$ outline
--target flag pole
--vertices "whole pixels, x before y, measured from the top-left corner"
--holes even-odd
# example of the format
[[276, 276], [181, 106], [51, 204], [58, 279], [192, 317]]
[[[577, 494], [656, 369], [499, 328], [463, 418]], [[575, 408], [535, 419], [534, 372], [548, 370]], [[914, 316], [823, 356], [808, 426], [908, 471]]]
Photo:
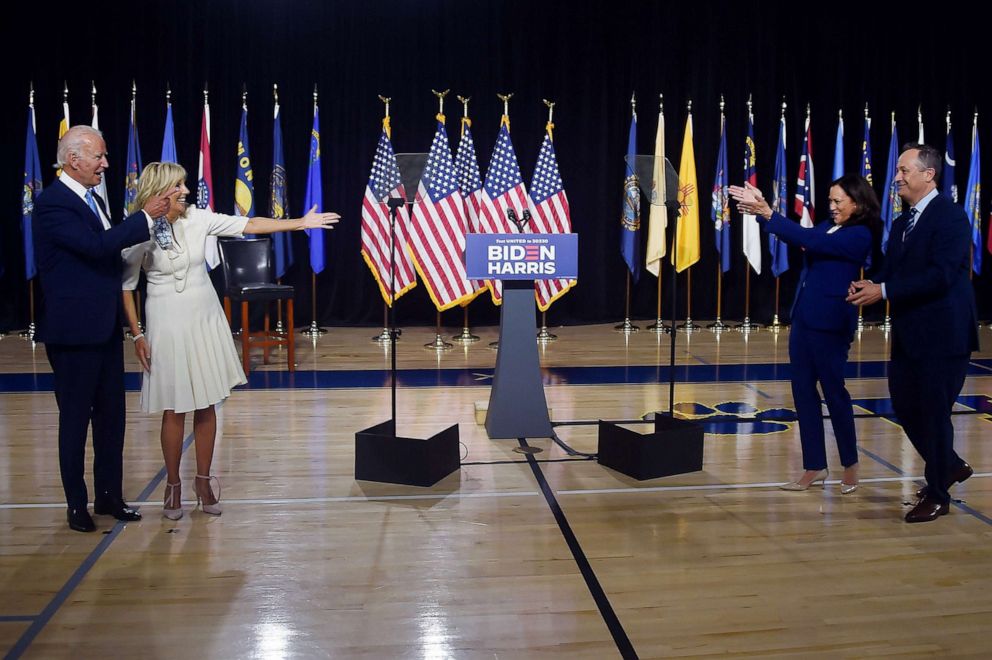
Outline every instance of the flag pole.
[[[453, 344], [446, 342], [442, 336], [441, 313], [439, 309], [436, 313], [436, 331], [434, 340], [424, 345], [425, 349], [440, 351], [449, 350], [453, 348]], [[443, 108], [445, 96], [451, 91], [447, 89], [442, 92], [432, 89], [432, 93], [438, 98], [439, 108], [437, 118], [442, 124], [446, 122]]]
[[[678, 327], [686, 333], [690, 334], [701, 330], [702, 328], [694, 323], [691, 316], [691, 265], [686, 268], [687, 294], [686, 299], [687, 309], [685, 322]], [[691, 119], [692, 101], [690, 98], [687, 103], [687, 109], [689, 118]]]
[[[384, 300], [383, 305], [383, 327], [381, 333], [371, 338], [371, 341], [386, 346], [390, 346], [399, 340], [399, 333], [393, 333], [390, 331], [389, 318], [390, 307], [389, 303]], [[388, 131], [389, 119], [389, 105], [391, 101], [391, 97], [385, 97], [379, 94], [378, 97], [385, 105], [385, 115], [383, 121], [384, 126]], [[391, 300], [395, 301], [395, 296], [391, 291], [390, 296]], [[392, 416], [395, 421], [395, 409]]]
[[[277, 322], [275, 328], [275, 334], [285, 334], [285, 327], [283, 323], [283, 317], [282, 302], [280, 299], [277, 303]], [[278, 84], [274, 82], [273, 87], [274, 104], [278, 107], [279, 103], [278, 90]], [[277, 284], [281, 285], [282, 277], [277, 277]], [[206, 104], [206, 87], [204, 90], [204, 100]], [[286, 236], [286, 240], [289, 240], [289, 236]], [[273, 193], [270, 189], [270, 195]]]
[[[712, 331], [719, 333], [728, 328], [722, 321], [722, 263], [718, 262], [716, 265], [717, 273], [717, 288], [716, 317], [714, 322], [705, 326]], [[725, 100], [723, 94], [721, 94], [720, 105], [720, 117], [721, 135], [725, 130]], [[726, 231], [730, 227], [721, 227], [721, 231]], [[721, 198], [724, 192], [721, 190]]]
[[[773, 317], [771, 324], [768, 327], [769, 330], [776, 333], [786, 326], [781, 323], [779, 314], [780, 304], [780, 294], [781, 276], [775, 275], [775, 293]], [[785, 114], [787, 106], [785, 95], [783, 95], [781, 107], [781, 119], [784, 125]], [[779, 211], [784, 213], [785, 209]], [[783, 192], [787, 198], [787, 193]]]
[[[538, 342], [546, 343], [556, 341], [558, 337], [554, 334], [549, 332], [547, 326], [547, 312], [544, 310], [541, 317], [541, 326], [537, 338]], [[555, 103], [546, 99], [542, 99], [543, 103], [548, 107], [548, 120], [546, 126], [546, 130], [550, 137], [553, 127], [553, 110]]]
[[[631, 322], [630, 315], [631, 279], [630, 269], [626, 268], [626, 275], [625, 298], [625, 311], [624, 322], [613, 327], [615, 331], [627, 334], [638, 332], [641, 328]], [[631, 108], [632, 118], [636, 118], [636, 93], [631, 96]], [[629, 165], [634, 172], [636, 178], [636, 163], [630, 163]], [[641, 194], [638, 190], [637, 195]]]
[[[317, 316], [316, 305], [316, 293], [317, 285], [316, 274], [311, 267], [311, 325], [300, 333], [307, 336], [309, 336], [314, 343], [321, 335], [328, 333], [326, 329], [319, 327], [316, 320]], [[313, 104], [315, 117], [318, 107], [318, 89], [315, 83], [313, 94]]]
[[[646, 327], [648, 331], [658, 334], [671, 333], [671, 328], [664, 324], [662, 317], [663, 273], [664, 271], [663, 264], [659, 262], [656, 287], [656, 322]], [[659, 92], [659, 122], [663, 122], [663, 94]], [[668, 174], [663, 161], [660, 166], [663, 179]], [[667, 200], [661, 199], [661, 205], [665, 208], [666, 220], [667, 222], [667, 206], [665, 206]], [[659, 167], [658, 163], [654, 163], [653, 171], [657, 172]], [[654, 182], [655, 190], [653, 190], [656, 202], [656, 193], [657, 181]], [[664, 132], [663, 127], [659, 129]], [[654, 153], [656, 158], [658, 153]], [[663, 263], [664, 256], [662, 256]]]
[[[26, 329], [19, 333], [19, 337], [33, 342], [36, 330], [35, 317], [34, 290], [34, 278], [28, 279], [29, 307], [29, 323]], [[34, 97], [33, 80], [29, 84], [29, 108], [31, 109], [33, 118], [34, 102]]]
[[[471, 302], [471, 300], [462, 306], [463, 314], [463, 326], [460, 334], [452, 336], [452, 341], [461, 344], [467, 344], [476, 342], [480, 340], [479, 336], [473, 335], [470, 328], [468, 307]], [[463, 104], [463, 116], [460, 123], [460, 138], [464, 138], [465, 127], [471, 123], [469, 118], [468, 105], [471, 97], [464, 97], [459, 95], [455, 97]]]
[[[737, 327], [741, 332], [748, 333], [759, 330], [760, 325], [752, 321], [750, 317], [751, 277], [750, 275], [752, 267], [749, 260], [745, 258], [745, 296], [744, 317], [742, 323]], [[752, 96], [750, 93], [747, 103], [749, 123], [753, 126], [753, 103]], [[751, 151], [753, 156], [755, 151]], [[754, 146], [750, 147], [753, 150]]]

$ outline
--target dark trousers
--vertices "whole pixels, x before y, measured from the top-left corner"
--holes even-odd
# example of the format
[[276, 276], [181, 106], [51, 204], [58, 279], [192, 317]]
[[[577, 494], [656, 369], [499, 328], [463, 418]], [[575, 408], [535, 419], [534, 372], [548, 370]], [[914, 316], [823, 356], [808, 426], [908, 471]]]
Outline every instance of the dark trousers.
[[97, 500], [122, 498], [122, 469], [125, 420], [124, 371], [122, 342], [116, 333], [105, 344], [83, 345], [46, 344], [46, 352], [54, 373], [54, 387], [59, 413], [58, 445], [61, 476], [67, 503], [70, 508], [84, 508], [89, 500], [84, 476], [85, 450], [88, 427], [92, 424], [93, 436], [95, 496]]
[[816, 330], [807, 327], [800, 318], [795, 318], [790, 332], [789, 347], [792, 375], [791, 383], [799, 424], [803, 455], [803, 465], [805, 470], [821, 470], [827, 467], [823, 419], [820, 394], [816, 388], [819, 382], [829, 412], [842, 464], [847, 467], [858, 463], [857, 443], [851, 398], [846, 388], [843, 374], [850, 346], [850, 337], [847, 333]]
[[951, 421], [951, 410], [964, 384], [969, 357], [912, 359], [895, 348], [893, 352], [889, 368], [888, 379], [892, 405], [899, 422], [913, 445], [925, 462], [925, 473], [929, 497], [943, 503], [950, 502], [948, 475], [964, 463], [953, 449], [954, 430]]

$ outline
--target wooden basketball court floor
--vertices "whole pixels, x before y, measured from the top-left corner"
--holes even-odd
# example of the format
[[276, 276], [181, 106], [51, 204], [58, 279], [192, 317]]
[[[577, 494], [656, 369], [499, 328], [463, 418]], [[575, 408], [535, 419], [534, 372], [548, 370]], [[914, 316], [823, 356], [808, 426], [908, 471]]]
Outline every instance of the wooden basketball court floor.
[[[300, 337], [296, 376], [289, 377], [279, 352], [223, 405], [214, 471], [223, 481], [223, 515], [216, 519], [193, 509], [193, 450], [185, 451], [182, 470], [186, 516], [176, 523], [161, 519], [164, 473], [158, 441], [159, 416], [139, 413], [136, 376], [129, 377], [124, 496], [142, 509], [144, 520], [126, 525], [99, 515], [97, 534], [72, 533], [66, 525], [56, 448], [57, 415], [44, 348], [9, 335], [0, 342], [0, 651], [10, 658], [325, 658], [989, 657], [992, 603], [992, 331], [982, 329], [985, 352], [975, 354], [954, 422], [959, 453], [975, 467], [975, 477], [954, 489], [951, 514], [932, 523], [909, 525], [902, 521], [923, 466], [888, 410], [885, 365], [887, 336], [867, 330], [852, 348], [848, 386], [856, 403], [862, 485], [854, 495], [840, 496], [837, 452], [827, 423], [828, 458], [832, 472], [826, 487], [793, 494], [774, 488], [802, 471], [797, 426], [762, 412], [793, 407], [788, 380], [787, 332], [678, 336], [679, 409], [706, 424], [704, 471], [641, 482], [567, 452], [547, 439], [490, 440], [475, 420], [474, 402], [488, 400], [496, 328], [475, 329], [483, 341], [439, 354], [421, 348], [434, 334], [426, 328], [407, 328], [399, 345], [398, 429], [419, 438], [457, 422], [461, 433], [462, 468], [430, 489], [354, 480], [354, 433], [389, 418], [388, 352], [370, 341], [371, 329], [334, 329], [315, 343]], [[596, 427], [567, 423], [601, 419], [633, 420], [668, 403], [665, 371], [670, 339], [643, 332], [626, 337], [605, 326], [556, 328], [559, 340], [541, 349], [548, 402], [561, 439], [582, 453], [596, 452]], [[524, 444], [543, 450], [531, 457], [514, 451]], [[128, 371], [139, 369], [126, 342]]]

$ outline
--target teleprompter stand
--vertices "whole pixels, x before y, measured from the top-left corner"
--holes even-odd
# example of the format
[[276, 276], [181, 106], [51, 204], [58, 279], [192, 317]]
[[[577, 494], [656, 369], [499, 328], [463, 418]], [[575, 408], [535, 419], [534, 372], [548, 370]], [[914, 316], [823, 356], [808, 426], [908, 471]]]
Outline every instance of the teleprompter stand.
[[[675, 368], [675, 349], [678, 330], [676, 321], [677, 295], [677, 272], [672, 258], [670, 283], [671, 291], [671, 343], [668, 369], [669, 379], [669, 406], [667, 414], [659, 412], [654, 413], [654, 430], [646, 435], [627, 429], [608, 421], [599, 420], [598, 460], [600, 464], [639, 480], [668, 476], [701, 470], [703, 453], [703, 427], [697, 423], [676, 418], [674, 412]], [[679, 207], [678, 196], [678, 177], [670, 162], [666, 160], [665, 166], [667, 195], [665, 201], [671, 238], [676, 237]], [[637, 155], [635, 171], [639, 174], [644, 194], [650, 199], [654, 157]], [[673, 251], [678, 247], [673, 239], [669, 248]]]
[[[397, 388], [395, 302], [395, 297], [388, 313], [391, 363], [391, 419], [358, 432], [355, 436], [355, 479], [428, 487], [460, 468], [459, 440], [458, 424], [453, 425], [426, 439], [398, 436], [396, 402]], [[390, 228], [391, 292], [395, 292], [395, 226], [398, 209], [413, 201], [390, 197], [387, 202], [390, 210]], [[406, 186], [409, 195], [415, 194], [416, 185]]]

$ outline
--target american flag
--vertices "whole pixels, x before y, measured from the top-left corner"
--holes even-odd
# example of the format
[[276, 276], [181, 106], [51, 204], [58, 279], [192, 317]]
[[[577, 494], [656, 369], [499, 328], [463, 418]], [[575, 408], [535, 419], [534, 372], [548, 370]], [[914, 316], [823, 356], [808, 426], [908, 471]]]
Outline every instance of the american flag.
[[794, 211], [800, 218], [800, 224], [804, 227], [812, 227], [815, 219], [814, 208], [814, 174], [810, 125], [808, 113], [805, 124], [805, 134], [797, 181], [797, 190], [794, 201]]
[[[462, 132], [455, 161], [459, 187], [465, 208], [464, 216], [468, 224], [468, 233], [481, 233], [480, 220], [482, 188], [482, 181], [477, 159], [475, 147], [470, 128], [472, 122], [466, 117], [462, 117]], [[486, 288], [485, 281], [471, 280], [471, 285], [476, 293]]]
[[[363, 201], [361, 233], [361, 253], [377, 281], [385, 303], [391, 305], [392, 299], [390, 211], [386, 202], [390, 197], [407, 198], [388, 133], [384, 129], [378, 143]], [[394, 250], [396, 269], [395, 275], [396, 299], [416, 285], [415, 272], [407, 247], [409, 243], [409, 213], [405, 205], [398, 209], [395, 228], [396, 245]]]
[[[508, 118], [504, 115], [481, 194], [480, 229], [482, 233], [517, 233], [516, 228], [506, 215], [512, 208], [518, 219], [523, 219], [523, 211], [528, 207], [528, 198], [510, 136]], [[494, 303], [500, 304], [502, 299], [502, 287], [499, 281], [488, 281]]]
[[464, 213], [464, 206], [444, 124], [439, 120], [414, 204], [412, 228], [410, 235], [414, 262], [439, 312], [465, 302], [473, 298], [473, 287], [467, 279], [464, 260], [467, 225]]
[[[534, 231], [540, 233], [571, 233], [571, 225], [569, 204], [563, 186], [555, 154], [550, 126], [541, 145], [531, 185], [532, 219]], [[536, 284], [536, 297], [539, 309], [543, 312], [547, 310], [555, 300], [563, 295], [576, 284], [576, 280], [554, 279], [552, 280], [538, 280]]]

